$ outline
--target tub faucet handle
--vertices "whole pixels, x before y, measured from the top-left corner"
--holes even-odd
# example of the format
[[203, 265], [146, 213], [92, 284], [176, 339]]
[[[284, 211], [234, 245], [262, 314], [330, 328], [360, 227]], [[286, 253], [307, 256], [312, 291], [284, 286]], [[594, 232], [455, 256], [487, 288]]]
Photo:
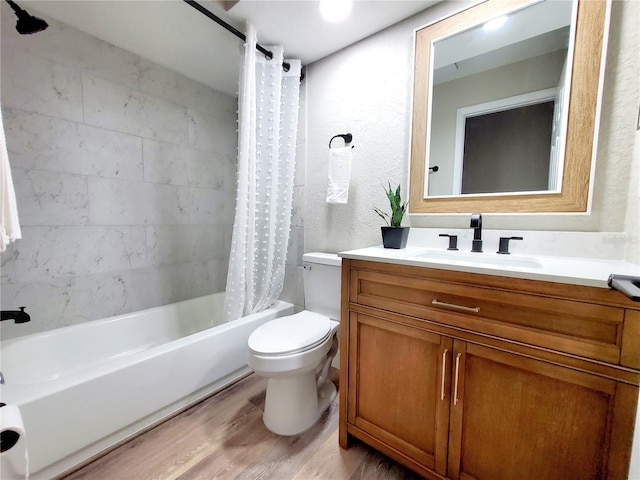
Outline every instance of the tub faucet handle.
[[457, 245], [457, 235], [443, 234], [439, 234], [440, 237], [448, 237], [449, 239], [449, 245], [447, 249], [448, 250], [452, 250], [456, 251], [458, 250]]
[[499, 242], [499, 250], [495, 253], [502, 254], [510, 254], [509, 249], [509, 241], [512, 240], [523, 240], [523, 237], [519, 236], [518, 237], [514, 236], [510, 237], [500, 237]]

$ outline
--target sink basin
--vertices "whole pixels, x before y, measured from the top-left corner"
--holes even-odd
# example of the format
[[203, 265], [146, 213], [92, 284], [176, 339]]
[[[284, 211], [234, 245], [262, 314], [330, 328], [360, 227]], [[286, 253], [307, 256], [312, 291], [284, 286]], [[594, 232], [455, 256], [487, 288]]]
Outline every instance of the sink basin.
[[506, 267], [533, 268], [540, 268], [543, 266], [536, 259], [525, 257], [510, 255], [502, 255], [490, 253], [478, 253], [454, 251], [445, 251], [431, 250], [423, 251], [415, 256], [426, 260], [443, 261], [457, 264], [462, 263], [474, 265], [482, 265]]

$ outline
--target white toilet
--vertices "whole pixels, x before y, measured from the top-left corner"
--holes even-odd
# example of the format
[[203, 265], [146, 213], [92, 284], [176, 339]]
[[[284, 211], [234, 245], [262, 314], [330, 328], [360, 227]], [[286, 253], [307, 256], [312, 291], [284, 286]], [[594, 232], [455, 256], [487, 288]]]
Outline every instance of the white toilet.
[[341, 259], [335, 254], [311, 253], [303, 255], [304, 271], [303, 278], [306, 311], [270, 321], [257, 328], [249, 337], [249, 365], [257, 374], [268, 378], [263, 419], [267, 428], [278, 435], [296, 435], [306, 430], [314, 424], [336, 397], [336, 387], [328, 378], [329, 369], [338, 349], [337, 331], [339, 326], [341, 290]]

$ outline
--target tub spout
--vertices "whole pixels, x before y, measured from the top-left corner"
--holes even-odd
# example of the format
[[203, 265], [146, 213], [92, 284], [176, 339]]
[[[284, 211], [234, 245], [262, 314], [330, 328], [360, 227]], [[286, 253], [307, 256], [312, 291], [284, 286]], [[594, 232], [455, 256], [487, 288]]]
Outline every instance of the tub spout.
[[17, 323], [25, 323], [30, 321], [30, 316], [24, 311], [26, 307], [20, 307], [19, 306], [20, 310], [13, 310], [1, 311], [1, 321], [9, 320], [13, 319]]

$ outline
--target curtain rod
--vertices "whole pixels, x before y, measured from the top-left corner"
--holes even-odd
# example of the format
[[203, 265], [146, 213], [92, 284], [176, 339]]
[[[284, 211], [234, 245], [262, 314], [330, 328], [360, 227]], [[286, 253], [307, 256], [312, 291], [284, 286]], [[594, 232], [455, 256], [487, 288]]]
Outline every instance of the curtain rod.
[[[246, 35], [214, 14], [194, 0], [182, 0], [227, 30], [235, 35], [242, 40], [246, 42]], [[256, 43], [256, 49], [265, 55], [270, 61], [273, 57], [273, 53]], [[290, 68], [290, 64], [286, 62], [283, 62], [283, 69], [288, 72]]]

